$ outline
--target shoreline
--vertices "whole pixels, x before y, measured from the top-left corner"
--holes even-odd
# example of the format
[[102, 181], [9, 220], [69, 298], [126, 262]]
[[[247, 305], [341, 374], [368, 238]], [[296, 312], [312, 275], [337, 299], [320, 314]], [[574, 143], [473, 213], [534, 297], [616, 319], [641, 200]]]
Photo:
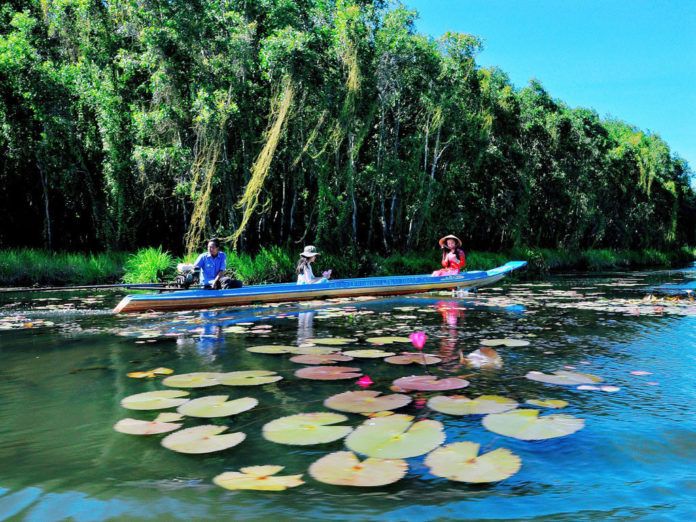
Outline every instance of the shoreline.
[[[30, 249], [0, 249], [0, 288], [31, 286], [62, 286], [119, 283], [125, 279], [133, 283], [133, 269], [146, 283], [173, 277], [176, 263], [183, 260], [160, 250], [156, 266], [148, 266], [148, 256], [142, 256], [143, 252], [157, 249], [144, 249], [132, 254], [124, 252], [84, 253], [69, 253]], [[528, 269], [512, 277], [519, 279], [539, 278], [552, 273], [565, 272], [593, 273], [626, 269], [655, 268], [675, 268], [685, 266], [696, 261], [696, 248], [681, 248], [669, 251], [592, 249], [578, 252], [571, 252], [558, 249], [515, 248], [502, 252], [488, 252], [472, 251], [467, 253], [467, 270], [489, 269], [511, 260], [528, 261]], [[318, 266], [332, 268], [337, 278], [428, 273], [438, 268], [439, 252], [432, 251], [406, 254], [397, 253], [387, 257], [367, 252], [338, 255], [326, 253], [317, 262]], [[278, 247], [270, 247], [254, 255], [246, 254], [228, 253], [228, 268], [246, 284], [294, 281], [295, 253]], [[134, 259], [144, 259], [139, 263], [133, 263]]]

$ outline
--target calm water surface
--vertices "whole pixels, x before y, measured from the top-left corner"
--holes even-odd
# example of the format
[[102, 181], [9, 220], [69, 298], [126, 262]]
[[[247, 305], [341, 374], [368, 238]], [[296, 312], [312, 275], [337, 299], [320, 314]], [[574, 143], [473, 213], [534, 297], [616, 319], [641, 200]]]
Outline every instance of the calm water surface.
[[[647, 285], [675, 279], [670, 273], [624, 273], [595, 277], [557, 277], [541, 283], [511, 283], [459, 298], [436, 296], [239, 309], [206, 312], [116, 317], [108, 312], [121, 295], [36, 294], [33, 301], [0, 300], [0, 423], [0, 520], [54, 521], [133, 520], [444, 520], [461, 519], [634, 520], [686, 520], [696, 516], [696, 303], [641, 301]], [[522, 458], [521, 472], [500, 483], [482, 486], [451, 482], [429, 475], [421, 457], [409, 459], [409, 475], [391, 486], [369, 489], [328, 486], [306, 475], [308, 466], [323, 455], [344, 448], [341, 441], [325, 445], [296, 447], [274, 444], [261, 438], [261, 427], [270, 420], [295, 413], [325, 410], [321, 402], [327, 397], [356, 387], [353, 381], [320, 382], [295, 378], [293, 372], [301, 367], [282, 355], [253, 354], [244, 348], [265, 344], [298, 344], [311, 337], [356, 337], [350, 349], [367, 347], [366, 338], [377, 335], [405, 335], [417, 329], [428, 333], [427, 352], [444, 357], [445, 363], [430, 370], [437, 375], [469, 375], [468, 396], [499, 393], [522, 402], [531, 398], [558, 398], [571, 403], [563, 412], [585, 419], [586, 427], [573, 435], [548, 441], [524, 442], [490, 433], [481, 426], [481, 416], [451, 417], [411, 405], [404, 412], [443, 421], [448, 442], [466, 440], [480, 443], [484, 449], [507, 447]], [[179, 455], [160, 446], [162, 436], [138, 437], [116, 433], [111, 426], [124, 417], [152, 419], [158, 413], [123, 410], [119, 400], [131, 394], [164, 388], [159, 379], [144, 381], [126, 377], [128, 372], [163, 366], [178, 372], [266, 369], [280, 372], [286, 379], [267, 386], [192, 390], [192, 397], [218, 393], [258, 398], [258, 408], [218, 422], [247, 433], [247, 440], [233, 449], [206, 455]], [[285, 492], [229, 492], [212, 484], [212, 478], [221, 472], [259, 464], [282, 464], [287, 474], [305, 473], [305, 485]], [[600, 376], [621, 390], [611, 393], [540, 384], [522, 377], [530, 370], [549, 372], [568, 366]], [[501, 370], [473, 370], [461, 365], [458, 355], [478, 349], [480, 338], [528, 339], [530, 346], [498, 349], [505, 363]], [[387, 391], [394, 378], [424, 372], [420, 366], [399, 367], [366, 358], [346, 364], [359, 367], [375, 381], [373, 389]], [[269, 332], [227, 333], [223, 330], [240, 322], [273, 326]], [[353, 426], [365, 418], [348, 413]], [[652, 373], [643, 377], [629, 373], [638, 370]], [[186, 426], [200, 423], [190, 418]]]

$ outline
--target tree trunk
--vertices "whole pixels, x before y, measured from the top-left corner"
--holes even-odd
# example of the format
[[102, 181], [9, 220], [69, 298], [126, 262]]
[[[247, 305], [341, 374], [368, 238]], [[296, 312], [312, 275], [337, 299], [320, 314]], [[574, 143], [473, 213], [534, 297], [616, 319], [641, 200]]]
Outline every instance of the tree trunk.
[[38, 160], [37, 165], [41, 182], [44, 208], [44, 232], [46, 243], [46, 248], [51, 251], [53, 246], [52, 239], [52, 226], [50, 214], [48, 188], [47, 176], [40, 160]]

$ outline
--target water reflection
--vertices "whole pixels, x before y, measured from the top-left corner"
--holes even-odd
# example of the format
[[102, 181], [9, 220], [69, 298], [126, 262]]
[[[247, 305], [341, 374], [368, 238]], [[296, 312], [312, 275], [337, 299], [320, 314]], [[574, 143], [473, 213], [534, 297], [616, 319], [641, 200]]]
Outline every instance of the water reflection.
[[317, 312], [315, 311], [309, 311], [305, 312], [300, 312], [298, 315], [297, 338], [297, 345], [299, 346], [306, 343], [308, 339], [314, 338], [314, 318]]
[[454, 365], [458, 365], [459, 359], [459, 353], [457, 349], [457, 345], [459, 334], [458, 325], [459, 321], [466, 319], [466, 312], [460, 301], [438, 301], [435, 306], [442, 316], [442, 326], [440, 330], [440, 341], [439, 345], [438, 356], [443, 359], [443, 369]]

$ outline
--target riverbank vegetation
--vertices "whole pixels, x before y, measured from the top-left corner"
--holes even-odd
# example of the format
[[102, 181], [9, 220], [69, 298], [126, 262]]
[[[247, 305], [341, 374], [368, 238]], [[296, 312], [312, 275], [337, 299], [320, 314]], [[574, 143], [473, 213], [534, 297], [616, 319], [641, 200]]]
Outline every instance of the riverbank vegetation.
[[[0, 250], [0, 286], [34, 286], [100, 284], [125, 282], [140, 283], [171, 281], [176, 274], [176, 264], [180, 262], [191, 263], [196, 257], [189, 255], [178, 258], [160, 248], [142, 249], [135, 253], [69, 254], [26, 249]], [[589, 250], [574, 253], [562, 250], [519, 248], [495, 253], [474, 251], [466, 255], [469, 270], [489, 269], [511, 260], [526, 260], [529, 264], [528, 269], [512, 277], [538, 277], [553, 272], [577, 270], [596, 271], [652, 267], [683, 267], [696, 260], [696, 250], [683, 249], [671, 251], [646, 250], [637, 251]], [[321, 269], [332, 268], [334, 278], [430, 273], [438, 267], [439, 257], [437, 252], [430, 251], [421, 253], [395, 254], [388, 256], [369, 254], [347, 256], [325, 253], [317, 262]], [[257, 255], [228, 253], [228, 271], [246, 284], [295, 281], [296, 276], [294, 271], [299, 252], [292, 252], [275, 247], [261, 249]]]
[[[603, 118], [591, 109], [570, 107], [534, 80], [522, 88], [512, 84], [504, 71], [476, 64], [482, 40], [471, 34], [448, 33], [434, 40], [414, 30], [415, 13], [391, 1], [324, 0], [172, 0], [168, 2], [13, 0], [0, 6], [0, 207], [4, 209], [0, 243], [5, 247], [42, 247], [50, 250], [131, 251], [153, 244], [178, 253], [202, 249], [204, 236], [219, 235], [238, 251], [240, 268], [269, 253], [260, 246], [276, 245], [289, 252], [311, 243], [334, 255], [333, 266], [371, 267], [373, 258], [384, 259], [388, 269], [422, 268], [415, 252], [429, 251], [437, 238], [449, 232], [460, 236], [469, 250], [511, 253], [527, 244], [535, 252], [593, 251], [583, 262], [589, 267], [622, 264], [615, 251], [674, 251], [686, 244], [696, 244], [696, 196], [689, 183], [690, 169], [658, 135], [622, 121]], [[258, 269], [239, 268], [248, 280], [277, 278]]]

